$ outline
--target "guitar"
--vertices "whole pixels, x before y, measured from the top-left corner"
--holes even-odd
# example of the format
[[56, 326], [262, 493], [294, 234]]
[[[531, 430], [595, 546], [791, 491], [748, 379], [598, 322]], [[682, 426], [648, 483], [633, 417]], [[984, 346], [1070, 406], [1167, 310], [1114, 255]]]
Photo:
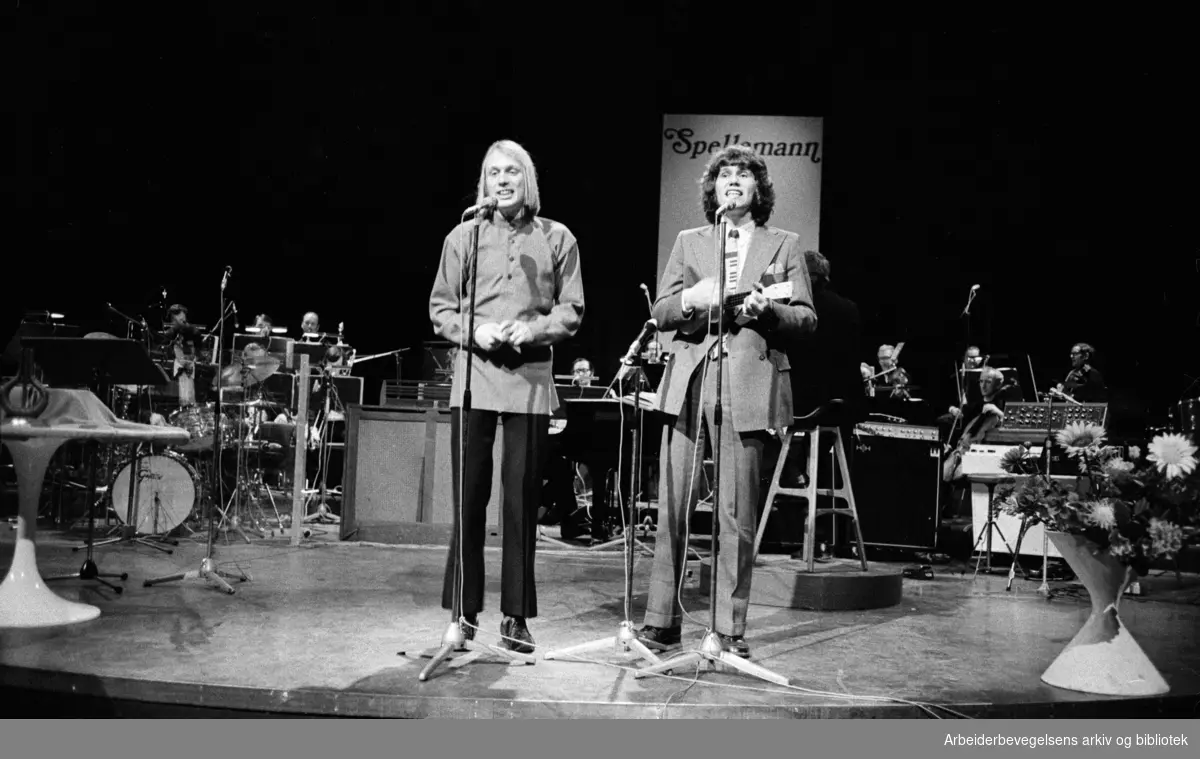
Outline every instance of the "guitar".
[[961, 466], [962, 458], [971, 446], [982, 441], [986, 434], [1000, 425], [1004, 418], [1003, 412], [992, 403], [988, 402], [983, 407], [981, 413], [969, 422], [964, 429], [963, 433], [954, 449], [949, 452], [943, 464], [942, 477], [945, 482], [953, 481]]

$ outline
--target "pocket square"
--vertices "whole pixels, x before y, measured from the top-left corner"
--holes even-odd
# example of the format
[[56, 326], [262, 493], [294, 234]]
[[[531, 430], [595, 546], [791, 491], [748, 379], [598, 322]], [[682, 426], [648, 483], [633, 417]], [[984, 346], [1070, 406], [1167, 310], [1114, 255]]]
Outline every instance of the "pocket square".
[[768, 266], [764, 273], [768, 275], [779, 275], [783, 273], [784, 269], [783, 265], [777, 262], [774, 262]]

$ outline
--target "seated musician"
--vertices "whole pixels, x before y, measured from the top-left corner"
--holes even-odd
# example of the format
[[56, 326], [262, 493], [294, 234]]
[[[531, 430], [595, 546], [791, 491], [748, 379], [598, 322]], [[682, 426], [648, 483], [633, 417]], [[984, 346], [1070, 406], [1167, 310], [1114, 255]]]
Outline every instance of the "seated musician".
[[336, 343], [336, 336], [326, 336], [321, 333], [321, 329], [319, 315], [315, 312], [310, 311], [304, 314], [301, 323], [301, 334], [299, 338], [299, 342], [310, 343], [317, 343], [321, 342]]
[[591, 364], [589, 360], [585, 358], [577, 358], [573, 364], [572, 369], [572, 384], [582, 387], [591, 386], [595, 378]]
[[1052, 395], [1061, 394], [1081, 403], [1104, 403], [1107, 399], [1107, 388], [1100, 372], [1090, 363], [1095, 349], [1087, 343], [1077, 343], [1072, 348], [1070, 354], [1072, 368], [1063, 382], [1050, 391]]
[[979, 382], [980, 398], [966, 404], [961, 408], [953, 406], [949, 408], [949, 417], [952, 423], [947, 446], [950, 453], [947, 459], [943, 479], [950, 481], [961, 476], [960, 465], [962, 456], [974, 444], [981, 442], [986, 433], [1000, 424], [1006, 403], [1003, 372], [993, 367], [986, 367], [981, 370]]
[[195, 404], [197, 400], [195, 386], [195, 368], [201, 341], [201, 330], [189, 322], [187, 306], [174, 303], [168, 310], [169, 324], [163, 334], [169, 353], [173, 354], [174, 361], [170, 378], [177, 382], [180, 403], [186, 406]]
[[[895, 346], [884, 344], [879, 347], [877, 354], [877, 359], [879, 366], [879, 370], [872, 381], [876, 384], [890, 387], [889, 397], [897, 399], [906, 399], [910, 397], [908, 386], [911, 382], [908, 373], [898, 365]], [[868, 394], [874, 396], [874, 386], [868, 388]]]
[[257, 333], [259, 336], [268, 338], [271, 336], [273, 328], [273, 320], [268, 314], [258, 314], [251, 331]]

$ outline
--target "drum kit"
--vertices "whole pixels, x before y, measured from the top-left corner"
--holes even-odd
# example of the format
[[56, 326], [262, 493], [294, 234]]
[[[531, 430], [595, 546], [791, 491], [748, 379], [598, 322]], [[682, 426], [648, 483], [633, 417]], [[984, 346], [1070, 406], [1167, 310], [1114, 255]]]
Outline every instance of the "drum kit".
[[[113, 450], [106, 459], [103, 490], [117, 520], [145, 535], [165, 536], [198, 520], [204, 498], [211, 496], [212, 468], [219, 465], [223, 490], [230, 495], [224, 504], [213, 502], [221, 521], [215, 529], [236, 531], [249, 543], [248, 530], [264, 538], [290, 526], [290, 515], [279, 512], [274, 495], [291, 487], [290, 453], [294, 450], [295, 422], [289, 397], [267, 389], [267, 380], [281, 373], [282, 361], [278, 357], [249, 350], [234, 356], [218, 377], [213, 363], [217, 348], [214, 342], [205, 342], [209, 347], [200, 351], [181, 373], [178, 356], [170, 356], [171, 346], [150, 349], [151, 359], [175, 379], [170, 385], [147, 388], [110, 386], [109, 406], [118, 417], [187, 430], [189, 438], [185, 444], [124, 452]], [[130, 481], [136, 481], [132, 510], [128, 505]], [[217, 404], [208, 398], [220, 392], [221, 418], [216, 413]], [[98, 340], [113, 337], [105, 333], [92, 333], [86, 336]], [[213, 460], [219, 438], [220, 463]], [[136, 525], [130, 524], [130, 514], [136, 514]]]

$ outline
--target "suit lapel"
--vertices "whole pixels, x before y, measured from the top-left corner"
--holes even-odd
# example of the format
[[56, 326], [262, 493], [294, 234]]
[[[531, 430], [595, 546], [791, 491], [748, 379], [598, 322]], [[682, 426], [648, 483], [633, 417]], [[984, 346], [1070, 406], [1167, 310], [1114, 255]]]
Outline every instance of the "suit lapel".
[[743, 292], [752, 290], [755, 283], [760, 281], [767, 267], [771, 262], [780, 244], [778, 233], [772, 228], [762, 226], [756, 227], [751, 238], [751, 243], [739, 281], [738, 292]]
[[719, 273], [713, 251], [713, 227], [703, 228], [693, 240], [694, 244], [692, 252], [697, 262], [697, 268], [701, 274], [701, 278], [716, 277]]

